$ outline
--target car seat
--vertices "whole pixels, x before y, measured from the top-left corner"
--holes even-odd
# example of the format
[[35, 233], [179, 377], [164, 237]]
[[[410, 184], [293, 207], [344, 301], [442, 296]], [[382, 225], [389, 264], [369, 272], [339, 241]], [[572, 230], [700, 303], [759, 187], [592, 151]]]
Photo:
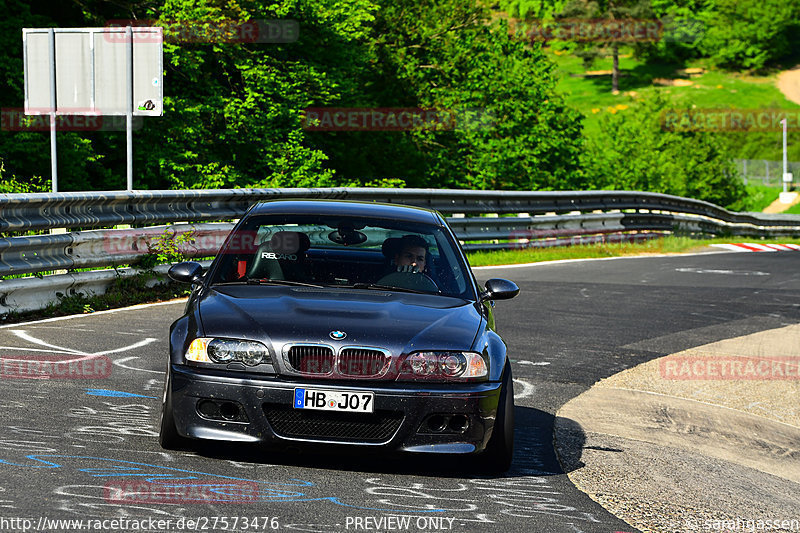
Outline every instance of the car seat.
[[257, 249], [254, 260], [247, 273], [248, 279], [266, 279], [281, 280], [308, 281], [308, 266], [306, 252], [310, 247], [310, 239], [305, 233], [290, 231], [278, 231], [272, 235], [269, 241], [262, 242]]

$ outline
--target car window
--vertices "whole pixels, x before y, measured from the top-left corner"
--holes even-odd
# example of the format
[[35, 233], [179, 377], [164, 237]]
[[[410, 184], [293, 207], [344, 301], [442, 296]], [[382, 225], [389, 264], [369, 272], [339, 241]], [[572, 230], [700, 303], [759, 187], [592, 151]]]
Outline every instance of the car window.
[[303, 283], [324, 286], [338, 286], [361, 290], [382, 286], [408, 291], [469, 298], [468, 273], [457, 248], [458, 244], [440, 227], [392, 220], [343, 217], [257, 215], [245, 220], [232, 232], [210, 272], [210, 283]]

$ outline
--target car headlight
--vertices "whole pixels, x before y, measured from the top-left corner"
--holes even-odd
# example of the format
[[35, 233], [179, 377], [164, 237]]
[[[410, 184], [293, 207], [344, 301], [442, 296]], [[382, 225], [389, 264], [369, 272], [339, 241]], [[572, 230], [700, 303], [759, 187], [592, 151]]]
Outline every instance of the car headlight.
[[240, 362], [248, 366], [255, 366], [259, 364], [271, 362], [268, 351], [265, 345], [259, 342], [242, 340], [213, 338], [196, 338], [191, 343], [185, 355], [185, 360], [204, 363], [217, 363], [224, 364], [232, 362]]
[[488, 366], [484, 358], [481, 354], [474, 352], [426, 351], [411, 353], [401, 360], [398, 379], [405, 380], [427, 379], [438, 380], [476, 380], [485, 379], [488, 375]]

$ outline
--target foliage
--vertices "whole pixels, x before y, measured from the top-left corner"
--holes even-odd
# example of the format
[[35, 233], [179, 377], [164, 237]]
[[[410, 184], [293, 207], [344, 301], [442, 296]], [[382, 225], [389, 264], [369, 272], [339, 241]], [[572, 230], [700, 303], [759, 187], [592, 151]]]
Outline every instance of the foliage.
[[[568, 0], [561, 11], [556, 16], [560, 19], [583, 19], [592, 20], [596, 25], [603, 27], [625, 21], [652, 19], [652, 11], [650, 5], [650, 0], [610, 0], [606, 1], [586, 0]], [[576, 49], [574, 53], [584, 61], [584, 65], [587, 69], [597, 58], [610, 55], [613, 59], [612, 68], [612, 93], [619, 90], [619, 54], [620, 42], [615, 36], [615, 32], [608, 31], [604, 34], [599, 32], [586, 42], [574, 42]], [[647, 46], [645, 42], [631, 44], [637, 52], [640, 48]]]
[[[26, 4], [18, 0], [2, 0], [5, 11], [2, 55], [9, 54], [0, 100], [2, 106], [20, 107], [22, 100], [21, 27], [102, 26], [110, 20], [154, 19], [166, 27], [164, 116], [144, 119], [142, 129], [134, 133], [134, 187], [140, 188], [293, 187], [381, 184], [432, 187], [458, 186], [514, 188], [567, 187], [576, 171], [581, 132], [578, 118], [553, 91], [552, 64], [538, 51], [510, 38], [506, 26], [492, 23], [492, 12], [471, 0], [412, 1], [366, 0], [291, 0], [277, 4], [251, 0], [87, 0], [59, 5], [39, 0]], [[302, 114], [307, 107], [417, 107], [443, 109], [460, 115], [476, 109], [491, 120], [488, 128], [463, 127], [444, 131], [313, 132], [303, 129]], [[59, 132], [59, 190], [124, 188], [125, 136], [121, 132]], [[296, 20], [301, 30], [295, 43], [236, 42], [210, 38], [176, 39], [172, 28], [208, 29], [253, 20]], [[0, 153], [10, 174], [21, 178], [48, 173], [49, 165], [47, 132], [1, 132]]]
[[554, 92], [556, 80], [554, 69], [538, 45], [532, 47], [512, 38], [505, 23], [490, 25], [488, 11], [469, 0], [427, 1], [407, 0], [383, 0], [374, 30], [378, 38], [374, 45], [381, 77], [395, 77], [396, 82], [384, 88], [384, 100], [413, 104], [420, 107], [452, 111], [458, 119], [452, 130], [423, 130], [410, 132], [408, 136], [422, 158], [412, 165], [420, 170], [406, 179], [410, 186], [429, 186], [433, 176], [439, 187], [486, 189], [548, 189], [573, 187], [579, 178], [578, 155], [581, 149], [581, 129], [579, 115], [565, 105], [564, 100]]
[[532, 21], [536, 19], [549, 19], [562, 10], [564, 5], [567, 0], [500, 0], [498, 4], [499, 8], [511, 17], [528, 21]]
[[755, 183], [750, 183], [745, 186], [746, 192], [746, 196], [740, 202], [728, 207], [734, 210], [741, 211], [761, 212], [772, 203], [779, 198], [781, 191], [781, 187], [771, 187]]
[[664, 96], [657, 93], [629, 111], [606, 115], [601, 123], [601, 135], [591, 141], [586, 152], [585, 165], [594, 185], [606, 189], [650, 191], [690, 197], [707, 201], [726, 207], [739, 205], [745, 195], [744, 185], [735, 170], [729, 145], [715, 133], [687, 129], [683, 130], [664, 128], [662, 123], [665, 110], [677, 108]]
[[194, 232], [178, 233], [168, 227], [161, 234], [157, 235], [148, 241], [148, 253], [143, 255], [136, 264], [144, 269], [150, 269], [159, 264], [172, 263], [189, 259], [185, 252], [185, 245], [190, 244], [194, 244]]
[[[57, 4], [42, 0], [0, 0], [5, 16], [0, 22], [0, 107], [20, 108], [23, 101], [21, 27], [102, 26], [112, 19], [152, 19], [167, 27], [168, 36], [176, 24], [198, 30], [257, 20], [297, 21], [300, 29], [296, 42], [236, 42], [219, 38], [168, 39], [165, 45], [165, 115], [143, 120], [144, 127], [134, 134], [135, 188], [376, 186], [445, 187], [484, 189], [575, 189], [608, 186], [617, 179], [612, 168], [580, 156], [584, 149], [583, 117], [556, 94], [556, 70], [537, 43], [531, 44], [511, 35], [503, 17], [477, 0], [289, 0], [277, 4], [251, 0], [85, 0]], [[675, 20], [699, 19], [708, 25], [703, 44], [680, 50], [688, 54], [713, 54], [721, 64], [767, 64], [786, 52], [782, 39], [790, 39], [799, 2], [711, 0], [500, 0], [498, 7], [526, 20], [569, 14], [596, 17], [671, 17]], [[60, 190], [107, 190], [124, 188], [125, 138], [123, 132], [59, 132], [58, 137]], [[448, 111], [460, 119], [447, 128], [404, 131], [312, 131], [304, 128], [303, 112], [310, 107], [369, 108], [419, 108]], [[50, 165], [47, 133], [0, 131], [0, 191], [45, 190]], [[677, 187], [664, 171], [658, 173], [667, 183], [639, 181], [640, 186], [714, 197], [703, 188]], [[621, 137], [616, 148], [636, 157], [639, 167], [647, 166], [654, 158], [633, 146], [625, 149]], [[719, 153], [704, 141], [691, 154], [719, 161]], [[707, 160], [689, 166], [685, 156], [683, 168], [708, 168]], [[768, 12], [778, 16], [777, 23], [764, 24]], [[671, 135], [669, 145], [678, 144], [679, 136]]]
[[3, 161], [0, 159], [0, 193], [25, 193], [44, 192], [48, 190], [49, 186], [40, 176], [33, 176], [27, 181], [17, 180], [14, 175], [9, 175], [5, 170]]
[[769, 63], [787, 56], [795, 51], [800, 41], [800, 0], [715, 0], [708, 11], [702, 15], [709, 28], [701, 44], [702, 51], [718, 65], [733, 69], [760, 69]]
[[670, 38], [661, 41], [651, 52], [652, 59], [677, 61], [701, 57], [709, 58], [713, 64], [732, 70], [746, 69], [757, 70], [775, 64], [794, 55], [800, 42], [800, 0], [651, 0], [655, 15], [665, 22]]

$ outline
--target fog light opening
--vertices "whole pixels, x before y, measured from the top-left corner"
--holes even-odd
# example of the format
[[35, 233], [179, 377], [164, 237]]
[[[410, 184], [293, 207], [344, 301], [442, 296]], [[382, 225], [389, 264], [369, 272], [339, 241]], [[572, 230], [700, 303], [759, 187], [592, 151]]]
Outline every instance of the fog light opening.
[[454, 415], [450, 420], [448, 424], [448, 429], [453, 432], [458, 433], [463, 433], [468, 429], [469, 425], [469, 420], [467, 416], [463, 415]]
[[434, 432], [442, 432], [447, 428], [449, 419], [441, 415], [434, 415], [429, 417], [427, 425], [430, 430]]
[[227, 420], [236, 420], [239, 415], [239, 408], [237, 404], [230, 402], [226, 402], [221, 404], [219, 410], [222, 417]]

